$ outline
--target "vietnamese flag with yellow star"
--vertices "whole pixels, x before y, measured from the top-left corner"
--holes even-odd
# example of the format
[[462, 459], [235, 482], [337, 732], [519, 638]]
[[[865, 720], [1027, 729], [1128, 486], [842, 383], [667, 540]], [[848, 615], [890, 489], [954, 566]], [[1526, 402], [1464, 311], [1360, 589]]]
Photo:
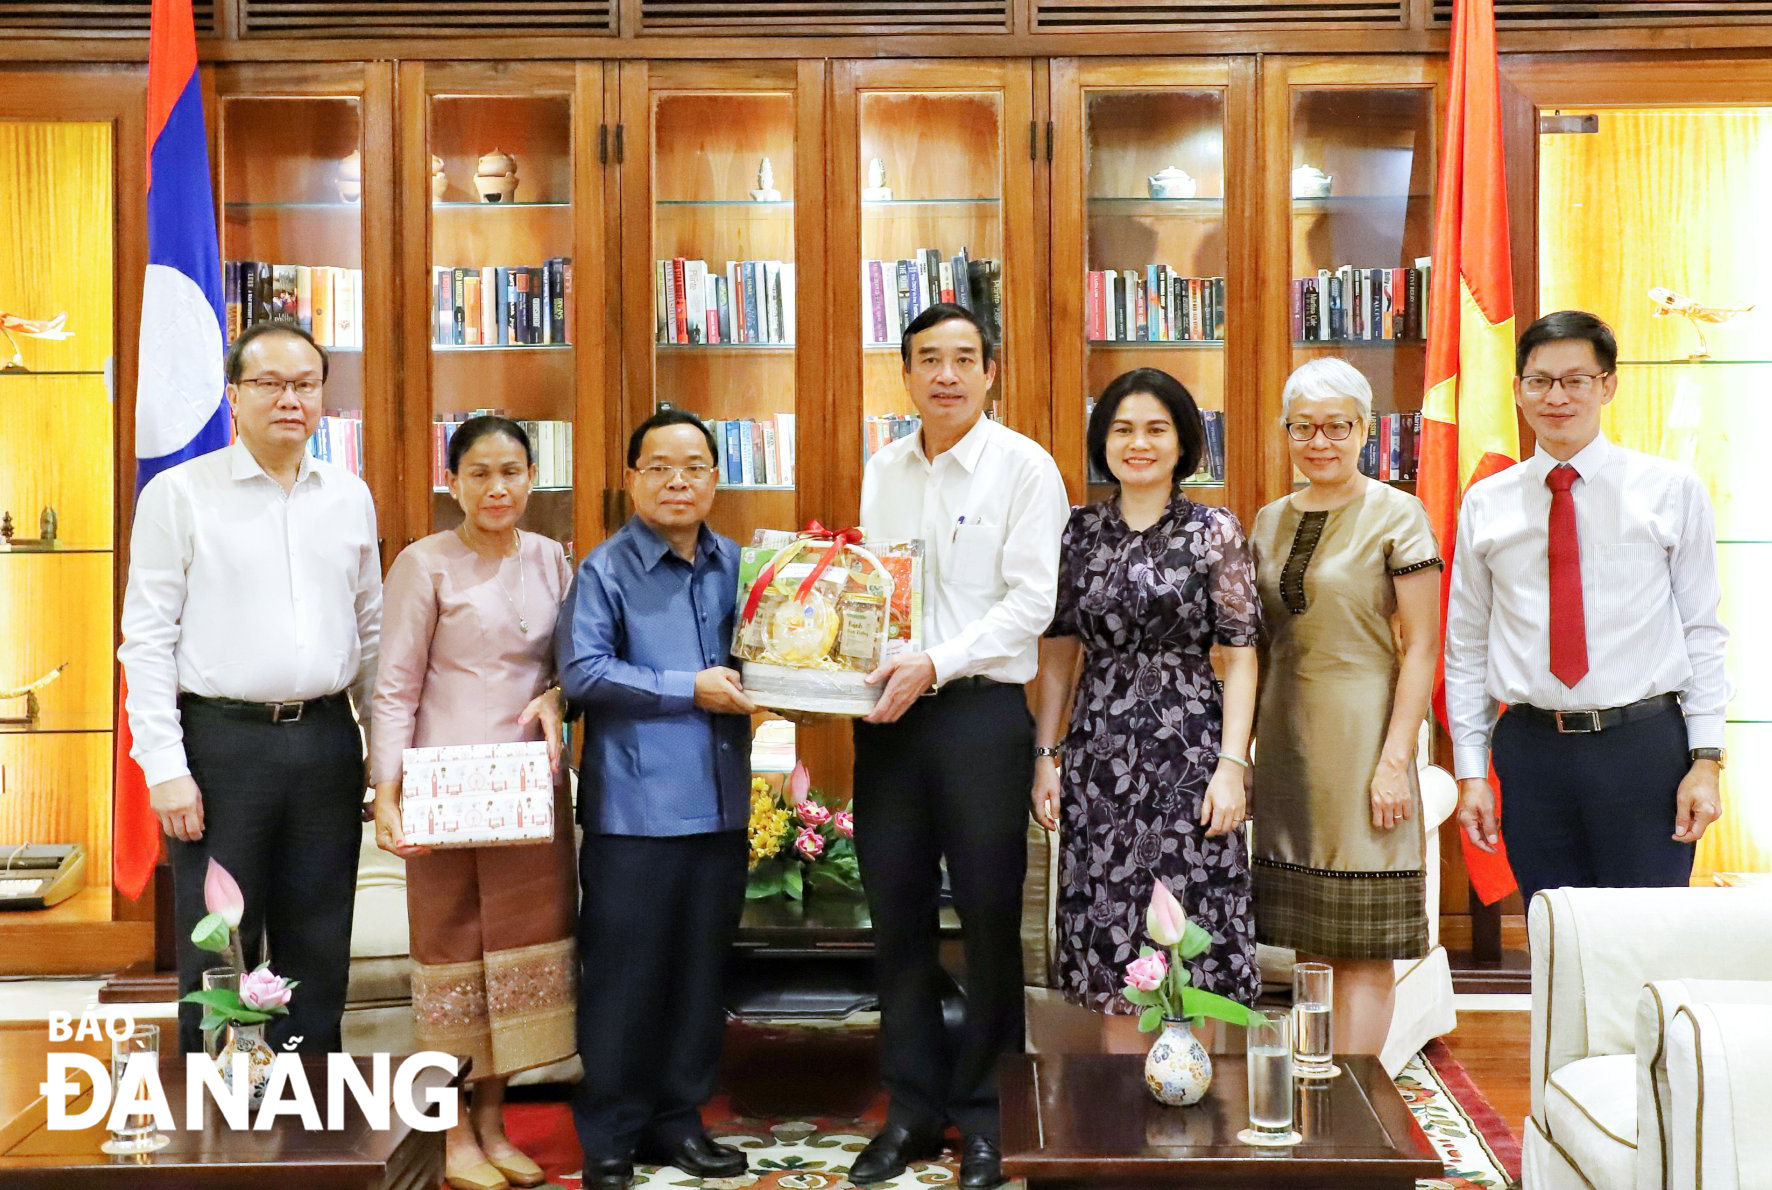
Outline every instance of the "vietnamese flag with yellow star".
[[[1512, 387], [1515, 334], [1493, 0], [1455, 0], [1446, 124], [1439, 168], [1427, 345], [1426, 381], [1419, 449], [1418, 493], [1425, 506], [1447, 564], [1442, 576], [1442, 626], [1445, 620], [1459, 506], [1467, 486], [1518, 461], [1519, 441]], [[1476, 849], [1460, 832], [1472, 886], [1486, 905], [1501, 899], [1516, 886], [1502, 846], [1492, 855]], [[1443, 661], [1436, 682], [1434, 704], [1442, 725], [1446, 722]]]

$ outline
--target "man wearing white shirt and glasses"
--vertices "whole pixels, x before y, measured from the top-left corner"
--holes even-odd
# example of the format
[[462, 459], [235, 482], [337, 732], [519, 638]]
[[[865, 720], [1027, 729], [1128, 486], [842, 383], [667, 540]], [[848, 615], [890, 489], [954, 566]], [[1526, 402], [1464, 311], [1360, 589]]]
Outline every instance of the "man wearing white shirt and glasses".
[[[982, 415], [997, 369], [989, 334], [974, 314], [959, 305], [937, 303], [907, 325], [901, 343], [905, 385], [921, 419], [920, 431], [880, 449], [866, 465], [861, 498], [861, 525], [871, 536], [921, 539], [925, 544], [925, 651], [893, 659], [869, 677], [884, 686], [877, 708], [855, 728], [855, 841], [873, 926], [882, 1019], [882, 1074], [891, 1099], [885, 1128], [855, 1161], [850, 1178], [861, 1185], [890, 1180], [912, 1162], [937, 1155], [944, 1126], [952, 1122], [965, 1137], [960, 1184], [981, 1188], [1001, 1182], [996, 1064], [1003, 1053], [1019, 1047], [1022, 1027], [1021, 902], [1034, 739], [1023, 688], [1036, 674], [1038, 641], [1054, 612], [1060, 540], [1069, 512], [1063, 481], [1051, 457], [1035, 443]], [[964, 936], [966, 967], [965, 1020], [953, 1044], [943, 1024], [936, 930], [941, 860], [945, 857]]]
[[[1611, 329], [1590, 313], [1561, 310], [1528, 327], [1517, 345], [1515, 396], [1538, 444], [1534, 456], [1469, 488], [1461, 510], [1453, 566], [1445, 655], [1446, 696], [1461, 794], [1459, 820], [1475, 845], [1489, 852], [1503, 838], [1523, 897], [1561, 886], [1682, 886], [1689, 881], [1695, 843], [1722, 813], [1719, 789], [1727, 684], [1712, 511], [1703, 486], [1689, 467], [1615, 446], [1600, 433], [1601, 410], [1615, 396], [1617, 347]], [[1487, 773], [1491, 748], [1502, 794], [1499, 828]]]
[[[305, 453], [320, 418], [328, 359], [308, 334], [289, 324], [257, 324], [240, 334], [226, 360], [227, 392], [237, 435], [234, 444], [167, 469], [144, 488], [135, 509], [119, 657], [126, 674], [133, 749], [172, 855], [181, 993], [196, 990], [208, 960], [188, 936], [204, 911], [203, 883], [209, 858], [233, 874], [246, 898], [240, 932], [249, 967], [260, 960], [262, 935], [282, 976], [301, 981], [287, 1015], [269, 1023], [270, 1044], [321, 1053], [339, 1049], [364, 788], [363, 742], [352, 708], [365, 710], [374, 681], [381, 606], [381, 576], [372, 499], [361, 478]], [[197, 1006], [180, 1005], [180, 1049], [200, 1048]]]

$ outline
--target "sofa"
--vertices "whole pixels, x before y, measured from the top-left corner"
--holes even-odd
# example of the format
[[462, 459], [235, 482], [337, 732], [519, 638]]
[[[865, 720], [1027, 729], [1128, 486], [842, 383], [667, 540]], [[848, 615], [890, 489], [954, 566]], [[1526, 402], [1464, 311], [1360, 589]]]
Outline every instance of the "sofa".
[[1532, 968], [1531, 1047], [1531, 1114], [1525, 1122], [1522, 1162], [1524, 1190], [1674, 1190], [1772, 1188], [1772, 898], [1750, 889], [1564, 889], [1535, 896], [1527, 919]]

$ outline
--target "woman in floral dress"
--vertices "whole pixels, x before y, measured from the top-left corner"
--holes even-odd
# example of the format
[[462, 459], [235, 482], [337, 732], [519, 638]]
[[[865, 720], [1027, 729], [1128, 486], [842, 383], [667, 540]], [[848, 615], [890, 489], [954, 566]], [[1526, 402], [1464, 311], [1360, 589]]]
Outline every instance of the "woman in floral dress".
[[[1074, 510], [1063, 537], [1056, 616], [1042, 644], [1035, 703], [1038, 756], [1032, 795], [1035, 818], [1061, 836], [1056, 917], [1060, 989], [1068, 1000], [1111, 1015], [1136, 1013], [1121, 995], [1124, 967], [1145, 943], [1144, 909], [1159, 878], [1212, 938], [1212, 946], [1189, 964], [1194, 985], [1253, 1005], [1259, 991], [1245, 833], [1247, 759], [1256, 695], [1260, 606], [1242, 530], [1230, 511], [1191, 502], [1178, 484], [1196, 470], [1204, 440], [1199, 412], [1186, 388], [1163, 371], [1138, 368], [1107, 385], [1087, 427], [1091, 462], [1119, 486], [1116, 498]], [[1224, 695], [1215, 684], [1210, 652], [1222, 646]], [[1062, 722], [1076, 695], [1067, 733]]]

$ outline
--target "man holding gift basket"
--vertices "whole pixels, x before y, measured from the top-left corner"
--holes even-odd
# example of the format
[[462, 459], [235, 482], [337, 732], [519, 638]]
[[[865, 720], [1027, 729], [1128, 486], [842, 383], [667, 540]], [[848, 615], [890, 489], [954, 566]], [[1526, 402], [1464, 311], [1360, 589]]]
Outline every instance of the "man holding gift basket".
[[714, 437], [693, 414], [667, 408], [638, 425], [628, 443], [628, 490], [637, 514], [581, 564], [556, 629], [557, 667], [571, 713], [587, 712], [579, 791], [581, 908], [578, 1037], [585, 1073], [574, 1108], [587, 1188], [623, 1190], [633, 1179], [633, 1161], [675, 1166], [699, 1178], [737, 1178], [748, 1166], [743, 1153], [709, 1139], [699, 1113], [714, 1088], [724, 1021], [721, 982], [723, 963], [742, 914], [747, 871], [750, 713], [756, 709], [731, 664], [739, 548], [704, 525], [716, 491]]
[[[1034, 736], [1023, 688], [1036, 674], [1038, 640], [1054, 614], [1060, 541], [1070, 508], [1054, 460], [1035, 443], [983, 415], [997, 370], [990, 333], [969, 309], [945, 303], [930, 306], [906, 327], [901, 346], [905, 386], [921, 418], [921, 430], [877, 451], [864, 471], [860, 519], [869, 538], [919, 539], [923, 542], [924, 649], [892, 656], [868, 677], [883, 689], [873, 710], [855, 727], [854, 836], [875, 935], [882, 1028], [883, 1077], [891, 1097], [886, 1126], [855, 1161], [850, 1178], [861, 1185], [890, 1180], [910, 1162], [936, 1156], [948, 1122], [963, 1134], [961, 1185], [981, 1188], [1001, 1182], [996, 1067], [1000, 1055], [1018, 1046], [1022, 1028], [1021, 895], [1026, 863], [1027, 788], [1033, 776]], [[950, 1044], [943, 1021], [937, 939], [939, 861], [945, 857], [963, 930], [967, 976], [965, 1020], [956, 1044]]]

